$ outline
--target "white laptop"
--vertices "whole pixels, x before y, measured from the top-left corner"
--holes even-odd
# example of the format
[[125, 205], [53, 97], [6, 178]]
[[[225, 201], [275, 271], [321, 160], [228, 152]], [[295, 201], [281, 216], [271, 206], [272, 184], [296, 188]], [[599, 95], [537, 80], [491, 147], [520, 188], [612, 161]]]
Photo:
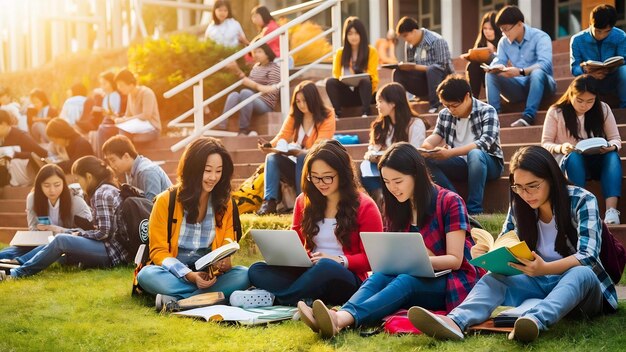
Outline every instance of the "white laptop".
[[311, 267], [312, 263], [296, 231], [292, 230], [269, 230], [251, 229], [250, 232], [255, 242], [259, 248], [267, 264], [277, 266], [306, 267]]
[[378, 272], [389, 275], [393, 275], [408, 274], [417, 277], [428, 277], [432, 278], [447, 274], [450, 270], [435, 272], [431, 263], [421, 234], [413, 232], [361, 232], [360, 235], [370, 264], [373, 272]]

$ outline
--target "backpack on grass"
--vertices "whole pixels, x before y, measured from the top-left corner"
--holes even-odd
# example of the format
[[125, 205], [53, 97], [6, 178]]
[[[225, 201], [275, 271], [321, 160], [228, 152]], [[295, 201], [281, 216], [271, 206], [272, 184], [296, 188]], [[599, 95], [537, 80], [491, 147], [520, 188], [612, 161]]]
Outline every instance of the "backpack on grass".
[[148, 243], [148, 222], [153, 205], [153, 201], [145, 198], [141, 190], [128, 184], [122, 184], [120, 187], [120, 194], [122, 201], [116, 210], [114, 216], [114, 220], [115, 228], [114, 235], [116, 239], [124, 248], [129, 255], [136, 253], [140, 245]]

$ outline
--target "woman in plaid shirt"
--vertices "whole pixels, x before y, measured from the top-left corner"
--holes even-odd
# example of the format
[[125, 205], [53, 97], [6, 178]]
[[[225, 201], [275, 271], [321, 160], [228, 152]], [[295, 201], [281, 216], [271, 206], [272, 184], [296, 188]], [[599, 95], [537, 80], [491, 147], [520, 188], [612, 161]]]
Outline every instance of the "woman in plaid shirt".
[[478, 280], [484, 274], [484, 270], [473, 266], [469, 262], [472, 243], [469, 236], [469, 218], [463, 201], [460, 196], [436, 185], [431, 181], [423, 158], [412, 144], [405, 142], [393, 144], [382, 157], [378, 164], [384, 184], [385, 220], [390, 231], [418, 232], [422, 234], [434, 270], [439, 271], [451, 269], [450, 273], [434, 278], [415, 277], [404, 273], [397, 276], [375, 273], [369, 277], [344, 306], [337, 312], [330, 310], [319, 300], [315, 301], [312, 309], [302, 304], [297, 305], [303, 321], [314, 331], [320, 331], [323, 338], [331, 338], [345, 327], [375, 324], [400, 309], [406, 309], [415, 305], [420, 305], [436, 311], [449, 311], [460, 304]]
[[[536, 339], [540, 331], [545, 330], [570, 313], [588, 317], [617, 310], [617, 297], [614, 284], [601, 263], [600, 257], [602, 225], [596, 197], [580, 187], [569, 185], [554, 158], [546, 149], [536, 146], [520, 148], [510, 161], [511, 205], [503, 230], [503, 234], [514, 229], [533, 251], [534, 261], [518, 258], [520, 264], [508, 263], [524, 274], [509, 276], [490, 273], [481, 279], [463, 302], [446, 316], [437, 316], [420, 307], [414, 307], [409, 310], [409, 319], [420, 331], [437, 338], [463, 340], [463, 329], [487, 320], [495, 308], [501, 305], [518, 306], [526, 299], [538, 298], [543, 300], [517, 319], [509, 338], [528, 343]], [[484, 254], [485, 248], [472, 248], [474, 255]]]
[[[101, 160], [93, 156], [86, 156], [77, 160], [72, 167], [72, 174], [76, 179], [87, 196], [94, 213], [95, 228], [91, 230], [75, 229], [60, 229], [60, 233], [55, 236], [53, 240], [29, 260], [17, 268], [11, 269], [9, 276], [15, 278], [33, 275], [45, 269], [65, 255], [65, 263], [80, 264], [83, 268], [90, 267], [107, 267], [128, 263], [128, 254], [119, 242], [114, 239], [112, 223], [114, 219], [114, 213], [121, 203], [120, 193], [112, 170]], [[7, 278], [4, 271], [0, 271], [0, 282]]]

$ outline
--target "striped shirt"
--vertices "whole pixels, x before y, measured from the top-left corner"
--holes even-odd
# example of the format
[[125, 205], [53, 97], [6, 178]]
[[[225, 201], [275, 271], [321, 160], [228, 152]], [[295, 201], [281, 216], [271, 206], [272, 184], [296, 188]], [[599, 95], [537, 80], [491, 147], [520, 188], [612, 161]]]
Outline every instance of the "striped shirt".
[[[280, 83], [280, 68], [278, 64], [274, 62], [271, 62], [266, 65], [255, 64], [250, 72], [249, 77], [252, 81], [262, 85], [274, 85]], [[279, 98], [279, 91], [280, 90], [276, 89], [272, 92], [261, 95], [260, 99], [266, 103], [270, 108], [274, 109]]]
[[469, 235], [470, 229], [469, 218], [464, 202], [460, 196], [453, 192], [435, 185], [437, 192], [436, 197], [431, 206], [431, 215], [426, 218], [424, 224], [419, 228], [413, 226], [409, 227], [409, 232], [419, 232], [423, 237], [425, 246], [437, 256], [446, 255], [446, 234], [460, 230], [466, 231], [466, 235], [464, 247], [464, 256], [460, 268], [447, 275], [446, 292], [446, 310], [450, 311], [462, 302], [474, 286], [485, 273], [483, 269], [474, 266], [469, 263], [471, 257], [470, 250], [473, 244]]
[[[473, 98], [472, 110], [469, 117], [472, 133], [474, 136], [474, 142], [479, 149], [504, 161], [503, 151], [500, 146], [500, 139], [499, 135], [500, 129], [499, 122], [496, 110], [490, 105]], [[437, 134], [443, 138], [446, 144], [453, 148], [461, 146], [455, 146], [454, 142], [456, 135], [456, 126], [458, 118], [454, 117], [446, 107], [438, 113], [439, 114], [433, 134]]]
[[95, 191], [93, 197], [91, 197], [90, 204], [94, 212], [94, 216], [96, 228], [93, 230], [85, 230], [77, 229], [79, 236], [103, 242], [112, 265], [113, 266], [123, 263], [128, 263], [130, 256], [121, 244], [117, 241], [113, 235], [113, 221], [115, 221], [115, 211], [121, 204], [121, 198], [119, 189], [109, 184], [101, 184]]
[[419, 44], [415, 46], [405, 43], [405, 61], [427, 66], [431, 66], [435, 65], [440, 67], [448, 74], [453, 72], [451, 56], [447, 42], [442, 36], [435, 32], [433, 32], [424, 28], [420, 28], [423, 33], [423, 37]]
[[[599, 279], [604, 298], [614, 309], [617, 309], [617, 294], [614, 284], [604, 268], [600, 260], [600, 253], [602, 237], [602, 225], [597, 200], [595, 196], [583, 188], [575, 186], [568, 186], [568, 191], [570, 199], [570, 211], [572, 218], [572, 224], [576, 229], [578, 236], [578, 242], [575, 248], [568, 238], [567, 244], [573, 254], [580, 263], [590, 267]], [[508, 214], [501, 235], [512, 230], [516, 231], [516, 224], [510, 208]]]

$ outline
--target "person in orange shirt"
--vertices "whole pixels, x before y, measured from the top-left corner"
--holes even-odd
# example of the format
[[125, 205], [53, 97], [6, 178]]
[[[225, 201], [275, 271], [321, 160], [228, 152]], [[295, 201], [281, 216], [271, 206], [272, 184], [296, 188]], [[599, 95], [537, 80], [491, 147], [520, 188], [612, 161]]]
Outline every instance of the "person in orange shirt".
[[379, 38], [376, 42], [375, 46], [379, 56], [379, 64], [395, 64], [399, 62], [396, 56], [396, 47], [398, 40], [397, 35], [393, 29], [389, 29], [385, 38]]
[[[269, 142], [259, 139], [259, 149], [267, 154], [265, 164], [265, 179], [264, 200], [257, 214], [262, 215], [275, 213], [280, 190], [280, 183], [281, 177], [296, 188], [296, 193], [299, 194], [301, 190], [301, 178], [304, 161], [308, 151], [316, 141], [333, 137], [336, 128], [334, 110], [325, 106], [315, 84], [311, 81], [303, 81], [296, 86], [293, 94], [290, 113], [277, 136]], [[276, 152], [276, 147], [281, 147], [279, 143], [288, 148], [287, 152]]]

